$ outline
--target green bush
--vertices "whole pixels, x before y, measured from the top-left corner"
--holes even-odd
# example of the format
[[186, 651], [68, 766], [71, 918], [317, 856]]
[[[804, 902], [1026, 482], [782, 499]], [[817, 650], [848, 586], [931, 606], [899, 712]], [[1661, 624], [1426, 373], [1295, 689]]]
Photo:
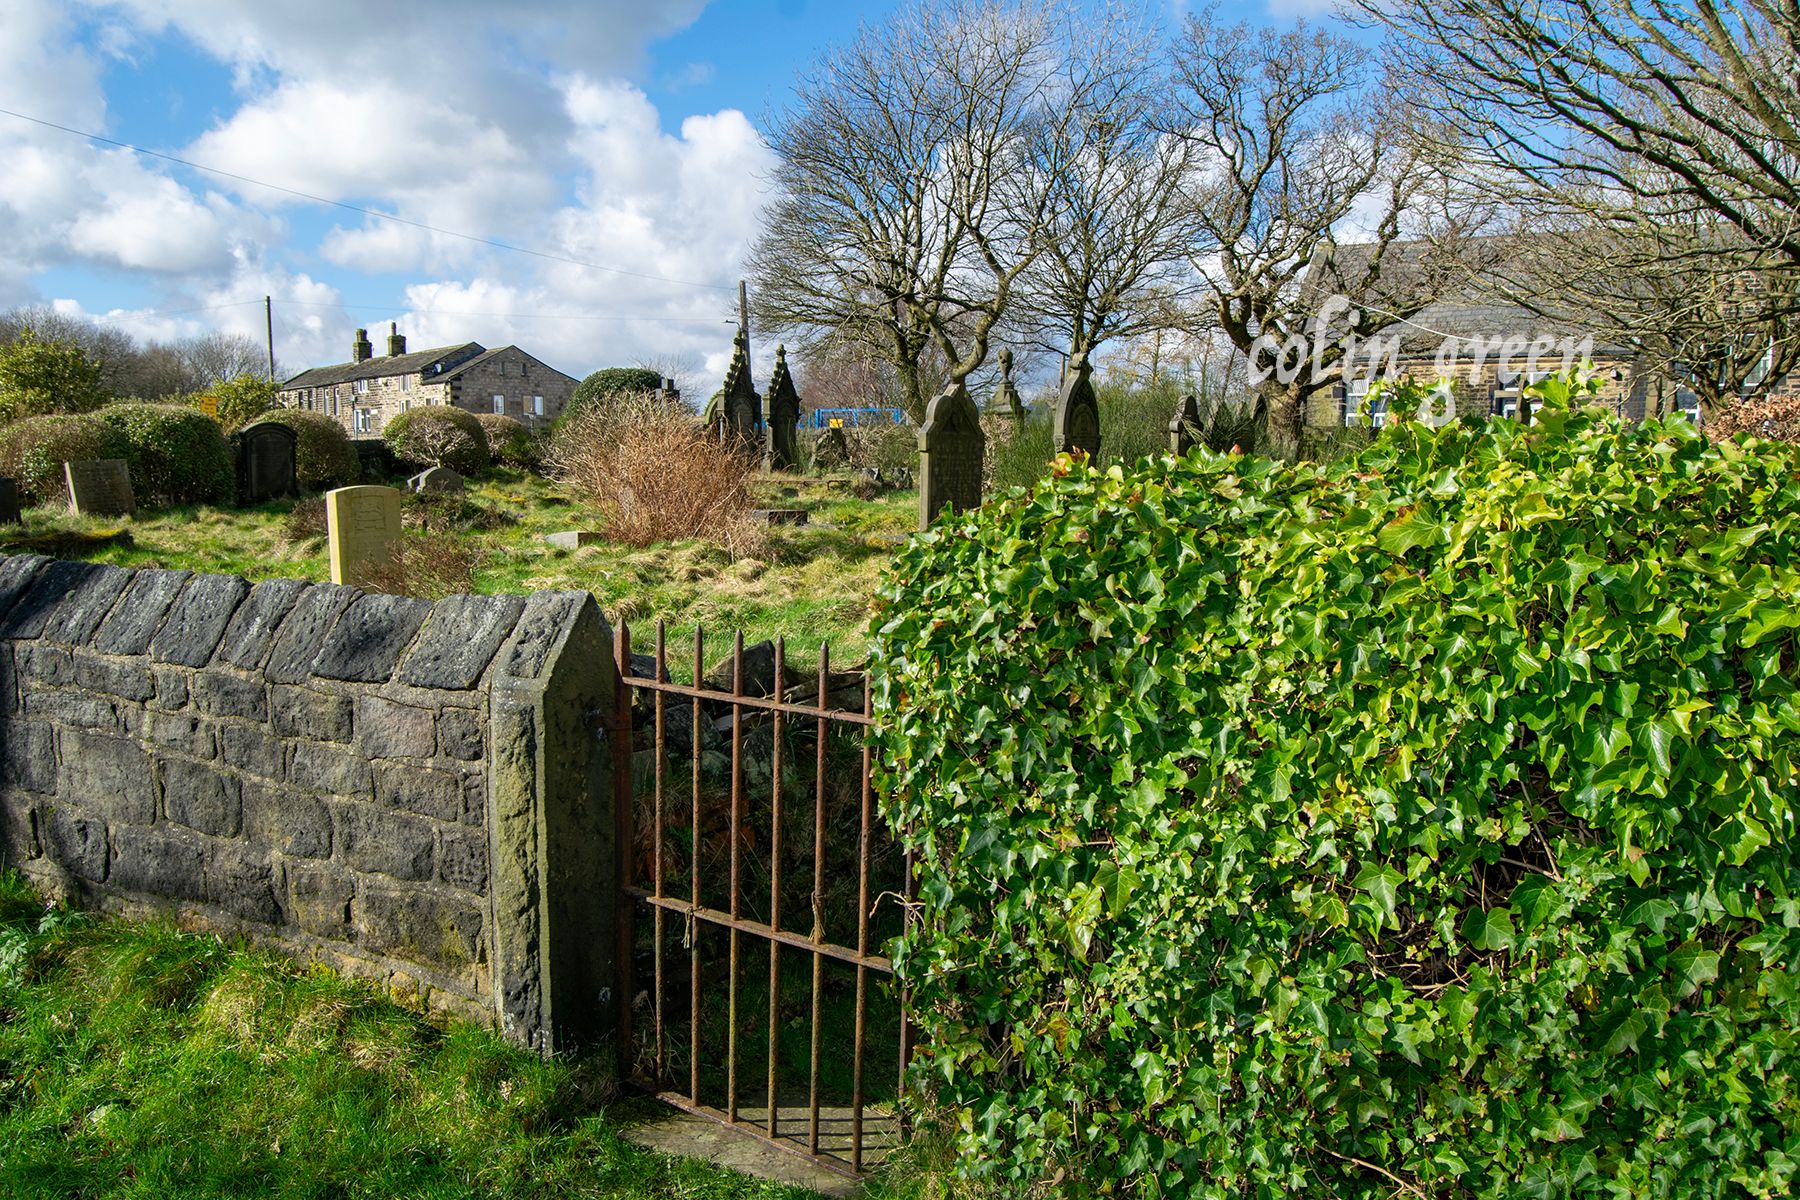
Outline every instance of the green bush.
[[296, 432], [296, 470], [302, 489], [317, 491], [353, 485], [361, 480], [361, 467], [357, 454], [341, 424], [329, 416], [298, 409], [283, 408], [268, 412], [259, 420], [283, 424]]
[[112, 398], [102, 381], [103, 367], [74, 343], [40, 337], [32, 328], [26, 328], [10, 343], [0, 348], [0, 423], [37, 415], [90, 412]]
[[1789, 1196], [1800, 1172], [1800, 861], [1795, 857], [1800, 563], [1800, 451], [1768, 442], [1708, 442], [1681, 419], [1626, 427], [1557, 379], [1540, 387], [1536, 422], [1399, 423], [1353, 460], [1293, 466], [1204, 452], [1137, 471], [1062, 465], [1032, 493], [989, 505], [915, 538], [880, 591], [872, 657], [885, 811], [920, 856], [921, 922], [896, 950], [922, 1029], [914, 1082], [932, 1085], [964, 1168], [1020, 1190], [1061, 1174], [1064, 1190], [1182, 1196]]
[[187, 398], [188, 403], [198, 404], [203, 397], [211, 396], [216, 405], [218, 422], [228, 434], [257, 419], [274, 408], [278, 401], [278, 389], [273, 382], [260, 376], [245, 374], [214, 384], [203, 391]]
[[128, 459], [130, 448], [122, 432], [95, 414], [30, 416], [0, 428], [0, 473], [15, 478], [23, 497], [36, 504], [66, 504], [68, 498], [63, 467], [64, 462], [88, 459]]
[[474, 476], [487, 469], [491, 457], [487, 436], [480, 421], [472, 414], [450, 405], [417, 406], [402, 413], [387, 423], [381, 436], [401, 461], [414, 467], [446, 466], [464, 476]]
[[127, 445], [126, 455], [134, 494], [139, 504], [229, 503], [235, 492], [235, 474], [230, 450], [218, 423], [204, 413], [184, 404], [122, 403], [100, 409], [96, 415], [121, 433]]
[[536, 470], [540, 465], [542, 454], [540, 443], [523, 424], [515, 418], [499, 414], [477, 414], [476, 418], [484, 432], [493, 458], [503, 465], [523, 470]]
[[614, 367], [601, 369], [589, 374], [573, 389], [570, 399], [555, 422], [555, 428], [560, 429], [572, 421], [575, 414], [584, 409], [596, 406], [604, 407], [616, 397], [660, 392], [664, 378], [657, 370], [641, 367]]

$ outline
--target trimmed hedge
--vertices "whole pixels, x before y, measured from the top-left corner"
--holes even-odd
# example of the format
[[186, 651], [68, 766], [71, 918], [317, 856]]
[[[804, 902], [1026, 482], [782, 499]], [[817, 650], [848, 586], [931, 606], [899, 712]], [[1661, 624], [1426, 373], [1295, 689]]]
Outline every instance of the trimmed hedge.
[[218, 422], [201, 411], [183, 404], [124, 403], [107, 406], [95, 414], [123, 435], [134, 495], [140, 504], [230, 503], [235, 493], [235, 474], [230, 450]]
[[382, 436], [398, 458], [416, 468], [443, 465], [465, 476], [474, 476], [487, 469], [491, 461], [488, 440], [482, 425], [475, 415], [450, 405], [416, 406], [386, 423]]
[[1681, 419], [1632, 427], [1575, 404], [1586, 390], [1559, 379], [1538, 387], [1534, 425], [1496, 419], [1433, 430], [1403, 419], [1356, 458], [1323, 467], [1207, 453], [1098, 470], [1060, 460], [1052, 479], [914, 539], [880, 592], [872, 658], [885, 813], [920, 855], [921, 924], [896, 949], [922, 1027], [914, 1083], [933, 1086], [965, 1170], [1021, 1190], [1061, 1176], [1064, 1191], [1209, 1196], [1790, 1196], [1800, 1182], [1800, 865], [1795, 852], [1800, 676], [1800, 452], [1767, 442], [1708, 442]]
[[299, 409], [281, 408], [265, 413], [258, 421], [280, 423], [296, 432], [296, 470], [301, 487], [312, 492], [357, 484], [361, 479], [361, 466], [355, 449], [340, 423], [327, 415]]
[[43, 415], [23, 418], [0, 428], [0, 473], [16, 479], [21, 493], [29, 502], [45, 505], [67, 503], [68, 497], [63, 466], [64, 462], [87, 459], [129, 459], [130, 445], [122, 432], [94, 413], [74, 415]]
[[538, 441], [518, 419], [500, 414], [474, 414], [484, 432], [493, 458], [504, 465], [523, 470], [537, 470], [541, 461], [541, 449]]

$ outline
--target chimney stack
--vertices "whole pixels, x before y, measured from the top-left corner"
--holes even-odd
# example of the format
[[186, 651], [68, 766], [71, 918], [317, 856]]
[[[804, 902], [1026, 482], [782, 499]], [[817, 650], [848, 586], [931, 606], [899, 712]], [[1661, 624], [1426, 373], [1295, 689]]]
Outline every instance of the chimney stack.
[[387, 355], [391, 357], [406, 354], [406, 337], [397, 333], [397, 323], [390, 322], [390, 333], [387, 340]]
[[352, 363], [359, 363], [367, 361], [372, 357], [373, 347], [367, 336], [367, 330], [358, 327], [353, 345]]

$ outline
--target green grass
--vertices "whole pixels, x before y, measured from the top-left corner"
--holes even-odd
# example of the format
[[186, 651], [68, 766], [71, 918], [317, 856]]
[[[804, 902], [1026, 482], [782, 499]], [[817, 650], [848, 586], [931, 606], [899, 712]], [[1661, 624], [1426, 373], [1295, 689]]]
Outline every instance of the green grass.
[[[916, 492], [894, 493], [868, 502], [852, 498], [842, 483], [796, 477], [759, 480], [755, 487], [760, 505], [806, 509], [808, 526], [772, 528], [766, 549], [738, 559], [701, 540], [634, 549], [601, 544], [572, 551], [547, 545], [541, 535], [571, 529], [596, 529], [598, 520], [551, 481], [505, 469], [472, 484], [466, 499], [512, 519], [501, 528], [457, 528], [451, 535], [473, 552], [473, 588], [480, 593], [521, 593], [543, 589], [588, 589], [611, 619], [628, 618], [639, 650], [651, 649], [656, 619], [666, 620], [673, 660], [689, 661], [694, 625], [706, 627], [709, 663], [729, 652], [731, 634], [741, 628], [749, 641], [785, 636], [792, 660], [808, 664], [827, 641], [841, 664], [860, 656], [865, 644], [866, 605], [880, 571], [916, 523]], [[53, 509], [28, 509], [24, 526], [0, 535], [0, 553], [28, 550], [91, 561], [236, 574], [255, 580], [280, 576], [324, 581], [329, 575], [321, 517], [311, 531], [290, 520], [294, 502], [282, 501], [241, 509], [188, 506], [114, 519], [77, 518]]]
[[16, 874], [0, 876], [0, 1195], [12, 1197], [803, 1197], [806, 1193], [637, 1149], [618, 1137], [620, 1126], [644, 1115], [644, 1102], [600, 1103], [612, 1089], [593, 1068], [540, 1061], [480, 1029], [403, 1009], [358, 983], [193, 933], [44, 909]]

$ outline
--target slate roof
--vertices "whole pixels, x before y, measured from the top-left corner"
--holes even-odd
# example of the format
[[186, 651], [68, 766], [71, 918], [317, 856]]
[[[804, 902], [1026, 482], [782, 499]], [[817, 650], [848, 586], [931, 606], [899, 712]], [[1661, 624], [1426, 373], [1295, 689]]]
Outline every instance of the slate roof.
[[392, 356], [376, 356], [362, 362], [352, 362], [313, 368], [295, 375], [282, 385], [282, 389], [328, 386], [351, 381], [420, 373], [432, 379], [449, 376], [478, 360], [497, 353], [474, 342], [459, 345], [435, 348]]

